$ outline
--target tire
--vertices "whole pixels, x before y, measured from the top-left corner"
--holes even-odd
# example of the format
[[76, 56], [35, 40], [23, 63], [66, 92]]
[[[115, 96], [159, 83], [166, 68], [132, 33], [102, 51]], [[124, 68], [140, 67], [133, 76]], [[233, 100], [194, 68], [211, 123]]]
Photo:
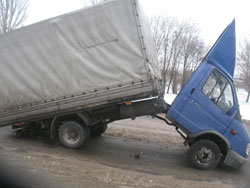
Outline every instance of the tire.
[[99, 136], [105, 132], [107, 128], [107, 124], [106, 123], [102, 123], [102, 124], [98, 126], [98, 125], [93, 127], [90, 132], [90, 136], [92, 137], [96, 137]]
[[24, 136], [24, 132], [22, 128], [21, 130], [14, 130], [12, 131], [12, 135], [16, 138], [22, 138]]
[[85, 126], [78, 122], [72, 121], [67, 121], [69, 122], [64, 122], [59, 128], [59, 135], [58, 133], [60, 143], [64, 146], [68, 148], [74, 149], [78, 149], [83, 146], [84, 142], [85, 144], [89, 138], [90, 135], [89, 128]]
[[194, 168], [205, 170], [211, 170], [217, 167], [221, 160], [221, 153], [220, 149], [216, 143], [210, 140], [198, 140], [198, 141], [192, 144], [190, 148], [187, 157], [188, 155], [188, 159], [191, 163]]

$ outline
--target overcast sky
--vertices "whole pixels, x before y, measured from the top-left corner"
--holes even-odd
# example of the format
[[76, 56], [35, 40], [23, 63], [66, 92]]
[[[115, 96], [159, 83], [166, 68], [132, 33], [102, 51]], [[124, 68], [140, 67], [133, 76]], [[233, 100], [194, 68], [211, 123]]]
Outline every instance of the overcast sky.
[[[156, 15], [162, 15], [178, 17], [181, 19], [190, 19], [197, 23], [201, 29], [201, 36], [208, 45], [212, 45], [227, 25], [235, 18], [236, 20], [236, 27], [237, 39], [238, 41], [243, 40], [244, 37], [250, 37], [250, 0], [211, 0], [207, 1], [203, 0], [141, 0], [142, 4], [144, 7], [145, 11], [149, 16]], [[28, 11], [29, 16], [26, 22], [28, 24], [36, 22], [65, 13], [79, 9], [84, 6], [84, 0], [30, 0], [29, 13]]]

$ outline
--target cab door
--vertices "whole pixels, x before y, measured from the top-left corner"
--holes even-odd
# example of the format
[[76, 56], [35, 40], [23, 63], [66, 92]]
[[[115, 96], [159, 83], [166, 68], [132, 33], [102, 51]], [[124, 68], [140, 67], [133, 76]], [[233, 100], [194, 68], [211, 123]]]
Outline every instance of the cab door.
[[215, 130], [222, 134], [224, 133], [226, 129], [233, 120], [233, 116], [228, 114], [230, 110], [231, 110], [235, 103], [233, 95], [232, 85], [228, 78], [220, 71], [211, 65], [214, 68], [205, 75], [203, 79], [197, 87], [193, 89], [192, 93], [187, 102], [180, 112], [176, 120], [180, 124], [192, 133], [194, 133], [205, 130]]

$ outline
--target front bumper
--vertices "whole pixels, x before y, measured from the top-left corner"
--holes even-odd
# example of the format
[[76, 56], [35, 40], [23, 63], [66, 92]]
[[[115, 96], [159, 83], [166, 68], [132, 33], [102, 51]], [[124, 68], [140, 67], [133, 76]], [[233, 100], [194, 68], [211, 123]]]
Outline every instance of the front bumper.
[[246, 163], [247, 159], [243, 157], [234, 151], [232, 150], [228, 150], [228, 152], [225, 160], [224, 161], [225, 164], [231, 167], [235, 168], [239, 168], [244, 164]]

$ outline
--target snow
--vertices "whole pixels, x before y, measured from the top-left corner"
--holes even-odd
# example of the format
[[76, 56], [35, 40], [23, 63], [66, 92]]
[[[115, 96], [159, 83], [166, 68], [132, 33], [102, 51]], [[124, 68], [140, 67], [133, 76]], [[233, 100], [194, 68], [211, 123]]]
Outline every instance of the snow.
[[247, 103], [246, 104], [247, 92], [245, 90], [241, 89], [240, 88], [237, 92], [238, 99], [240, 107], [240, 111], [241, 113], [242, 119], [249, 120], [250, 120], [250, 101]]
[[164, 99], [166, 103], [171, 104], [172, 104], [172, 103], [174, 100], [176, 96], [176, 94], [165, 94]]
[[[240, 107], [240, 111], [241, 113], [242, 119], [249, 120], [250, 120], [250, 101], [247, 103], [246, 104], [247, 93], [246, 91], [242, 89], [238, 89], [237, 92], [238, 99]], [[168, 104], [172, 104], [172, 103], [176, 96], [176, 94], [165, 94], [164, 98], [165, 100]]]

